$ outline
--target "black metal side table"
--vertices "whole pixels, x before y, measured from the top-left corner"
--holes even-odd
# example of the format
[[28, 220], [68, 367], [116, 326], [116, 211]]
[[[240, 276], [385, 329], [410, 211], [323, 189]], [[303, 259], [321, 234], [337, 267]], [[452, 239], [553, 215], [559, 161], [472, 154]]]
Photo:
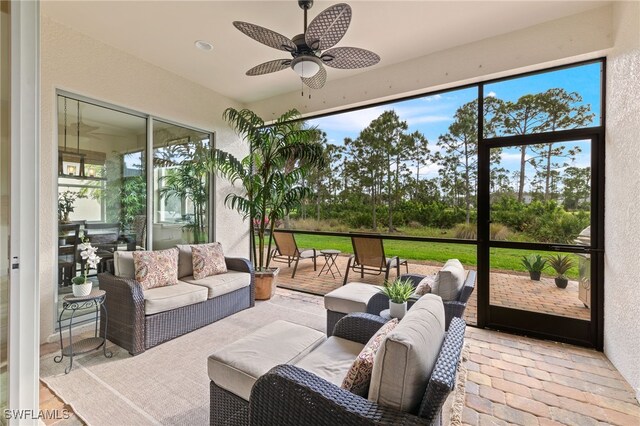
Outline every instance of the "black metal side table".
[[[60, 338], [61, 355], [54, 357], [54, 362], [61, 363], [65, 356], [70, 358], [70, 365], [64, 370], [67, 375], [72, 369], [74, 356], [96, 350], [102, 347], [105, 357], [110, 358], [114, 355], [106, 349], [106, 338], [99, 336], [98, 327], [101, 316], [101, 310], [104, 312], [103, 319], [105, 323], [105, 337], [108, 323], [108, 314], [104, 302], [106, 298], [105, 290], [93, 289], [89, 295], [85, 296], [77, 297], [70, 295], [65, 296], [63, 300], [62, 309], [58, 319], [58, 323]], [[95, 323], [95, 332], [94, 337], [84, 338], [74, 343], [72, 328], [75, 315], [78, 310], [85, 309], [95, 307], [96, 316]], [[67, 310], [71, 311], [68, 328], [69, 332], [69, 344], [64, 346], [63, 333], [61, 324], [63, 315]]]
[[337, 265], [336, 264], [336, 260], [341, 251], [332, 249], [327, 249], [325, 250], [320, 250], [320, 253], [325, 257], [325, 263], [321, 269], [318, 275], [319, 276], [323, 274], [327, 275], [330, 272], [332, 276], [335, 280], [335, 275], [332, 269], [335, 269], [336, 273], [340, 276], [342, 276]]

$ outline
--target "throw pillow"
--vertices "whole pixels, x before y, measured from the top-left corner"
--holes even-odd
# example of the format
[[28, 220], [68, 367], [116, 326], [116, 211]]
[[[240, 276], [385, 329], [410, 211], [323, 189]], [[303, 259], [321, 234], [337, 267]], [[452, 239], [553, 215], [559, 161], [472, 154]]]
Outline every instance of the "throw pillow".
[[463, 287], [466, 275], [465, 271], [461, 263], [458, 259], [449, 259], [436, 276], [432, 288], [432, 293], [438, 295], [445, 301], [457, 300], [461, 289]]
[[416, 287], [414, 294], [420, 296], [424, 295], [428, 293], [431, 293], [433, 284], [435, 279], [435, 275], [428, 275], [430, 276], [425, 276], [419, 283]]
[[178, 272], [178, 248], [156, 251], [137, 251], [133, 252], [133, 256], [135, 269], [135, 279], [140, 283], [144, 290], [159, 287], [173, 285], [178, 283], [177, 270]]
[[192, 245], [193, 267], [193, 276], [196, 281], [212, 275], [222, 274], [227, 272], [226, 264], [221, 244], [218, 242], [214, 243], [197, 245]]
[[348, 390], [357, 395], [367, 397], [368, 390], [373, 368], [373, 363], [376, 353], [389, 332], [395, 328], [398, 324], [398, 319], [394, 318], [382, 326], [374, 336], [368, 342], [354, 361], [341, 386], [343, 389]]

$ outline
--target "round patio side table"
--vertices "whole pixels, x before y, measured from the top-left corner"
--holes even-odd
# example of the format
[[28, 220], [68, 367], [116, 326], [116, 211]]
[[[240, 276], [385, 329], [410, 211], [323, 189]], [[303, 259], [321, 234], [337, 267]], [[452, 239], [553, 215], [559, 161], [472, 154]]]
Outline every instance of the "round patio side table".
[[[63, 297], [62, 310], [58, 319], [58, 325], [60, 337], [60, 341], [61, 355], [54, 357], [54, 362], [61, 363], [65, 356], [70, 358], [69, 366], [65, 370], [65, 374], [69, 373], [73, 366], [73, 359], [75, 355], [81, 354], [102, 348], [105, 357], [110, 358], [114, 355], [106, 349], [106, 337], [99, 336], [98, 326], [101, 319], [105, 322], [104, 330], [107, 335], [108, 315], [104, 302], [106, 298], [105, 290], [93, 289], [90, 294], [86, 296], [76, 297], [71, 294]], [[95, 308], [96, 317], [95, 320], [95, 330], [94, 337], [86, 338], [73, 342], [73, 323], [77, 310]], [[71, 315], [69, 319], [68, 330], [68, 345], [64, 345], [62, 321], [63, 316], [66, 311], [70, 311]], [[101, 318], [101, 311], [103, 311], [103, 317]]]

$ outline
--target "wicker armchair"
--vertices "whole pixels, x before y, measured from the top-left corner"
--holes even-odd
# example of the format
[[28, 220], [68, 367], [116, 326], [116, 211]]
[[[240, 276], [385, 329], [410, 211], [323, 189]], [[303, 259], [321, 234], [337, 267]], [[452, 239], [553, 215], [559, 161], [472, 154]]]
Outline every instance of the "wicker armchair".
[[109, 316], [107, 336], [105, 336], [105, 324], [101, 322], [101, 335], [134, 355], [141, 353], [152, 347], [209, 324], [244, 309], [255, 306], [255, 279], [253, 267], [247, 259], [225, 257], [227, 269], [251, 274], [251, 285], [201, 302], [150, 315], [145, 315], [145, 299], [140, 284], [133, 279], [117, 277], [109, 272], [98, 274], [100, 288], [108, 293], [105, 302]]
[[[475, 287], [476, 279], [476, 271], [469, 270], [463, 286], [460, 292], [457, 300], [447, 301], [443, 301], [445, 312], [445, 326], [447, 330], [453, 318], [457, 317], [462, 318], [469, 299]], [[389, 308], [389, 301], [388, 297], [381, 293], [374, 295], [369, 301], [367, 305], [367, 312], [373, 314], [378, 314], [383, 310]], [[398, 277], [401, 279], [409, 279], [415, 288], [425, 276], [417, 274], [405, 274]], [[328, 312], [328, 327], [335, 323], [339, 319], [341, 314], [333, 312]], [[413, 298], [408, 301], [408, 308], [410, 308], [417, 298]], [[329, 324], [330, 319], [333, 323]]]
[[[315, 424], [340, 425], [366, 425], [383, 424], [390, 425], [441, 424], [441, 409], [448, 395], [454, 387], [457, 369], [464, 340], [465, 322], [458, 318], [452, 320], [418, 410], [412, 414], [383, 406], [345, 390], [301, 368], [291, 365], [278, 365], [259, 378], [252, 389], [249, 403], [211, 382], [210, 424], [215, 425], [286, 425]], [[343, 318], [336, 325], [333, 335], [365, 344], [384, 322], [379, 316], [363, 313], [354, 313]]]

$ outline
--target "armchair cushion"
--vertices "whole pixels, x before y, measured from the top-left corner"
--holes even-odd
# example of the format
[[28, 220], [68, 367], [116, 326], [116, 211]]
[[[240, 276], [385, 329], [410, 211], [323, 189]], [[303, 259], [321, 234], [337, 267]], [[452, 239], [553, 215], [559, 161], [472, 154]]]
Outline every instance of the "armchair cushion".
[[214, 275], [226, 273], [227, 271], [224, 255], [221, 244], [218, 241], [213, 243], [195, 245], [191, 245], [193, 266], [193, 275], [195, 279], [202, 279]]
[[365, 346], [363, 344], [338, 337], [331, 336], [319, 346], [295, 363], [296, 366], [304, 369], [330, 382], [337, 386], [341, 385], [355, 359]]
[[178, 280], [178, 249], [173, 248], [171, 249], [156, 251], [137, 251], [133, 252], [133, 256], [135, 268], [135, 278], [142, 286], [145, 291], [152, 288], [177, 284]]
[[208, 291], [208, 297], [209, 299], [249, 286], [251, 283], [251, 274], [246, 272], [241, 272], [232, 270], [228, 270], [227, 273], [209, 276], [198, 280], [192, 276], [182, 277], [179, 281], [195, 285], [207, 287]]
[[386, 337], [388, 333], [396, 327], [398, 323], [398, 319], [394, 318], [381, 327], [375, 335], [368, 342], [353, 362], [342, 383], [341, 387], [355, 394], [366, 397], [368, 391], [372, 373], [375, 355], [383, 341]]
[[465, 271], [461, 263], [458, 259], [450, 259], [445, 264], [441, 270], [437, 274], [432, 287], [432, 293], [440, 296], [444, 301], [457, 300], [459, 296], [460, 291], [463, 287], [466, 275]]
[[443, 342], [445, 334], [445, 319], [443, 302], [439, 296], [428, 294], [418, 300], [395, 329], [389, 333], [376, 354], [368, 397], [372, 401], [397, 410], [414, 413], [418, 410], [422, 398], [424, 394]]

